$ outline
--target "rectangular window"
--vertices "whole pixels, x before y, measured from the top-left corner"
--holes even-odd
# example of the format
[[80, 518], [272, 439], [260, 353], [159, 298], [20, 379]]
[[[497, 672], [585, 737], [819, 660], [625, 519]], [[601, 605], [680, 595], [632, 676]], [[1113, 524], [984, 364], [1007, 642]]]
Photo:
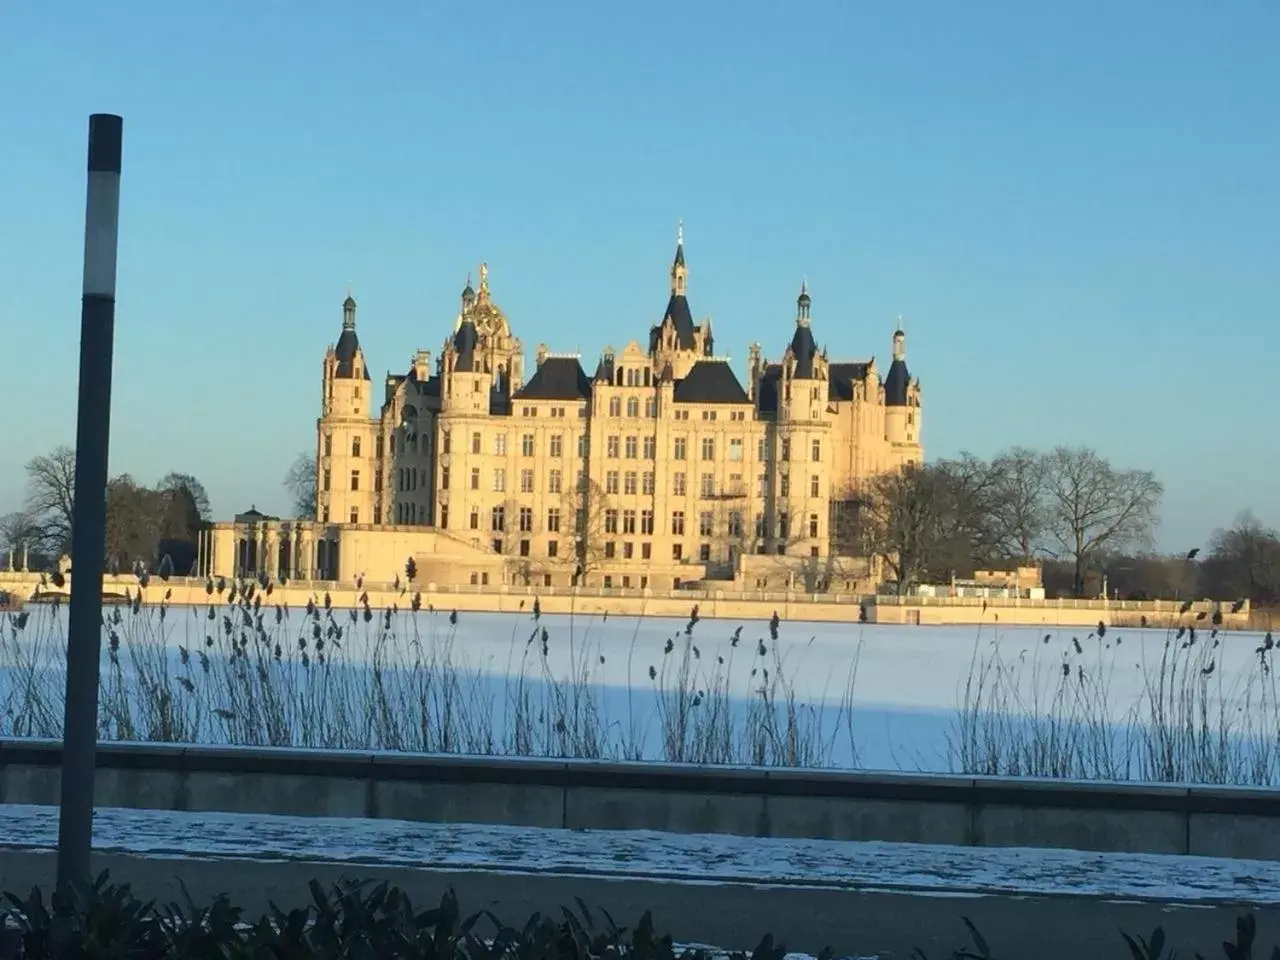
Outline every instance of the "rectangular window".
[[636, 436], [627, 436], [625, 439], [625, 455], [627, 459], [636, 459], [638, 455], [638, 440]]
[[549, 508], [547, 514], [547, 530], [552, 533], [556, 533], [560, 532], [561, 513], [559, 508]]
[[619, 457], [620, 449], [620, 438], [617, 436], [608, 436], [606, 443], [606, 455], [608, 458], [615, 459]]
[[[547, 557], [554, 558], [558, 556], [558, 540], [549, 540], [547, 544]], [[549, 584], [549, 575], [548, 576], [548, 586]]]
[[[641, 559], [646, 560], [650, 560], [652, 555], [652, 544], [649, 542], [643, 542], [641, 545]], [[642, 578], [642, 584], [647, 583], [647, 578]]]
[[352, 457], [357, 458], [361, 456], [361, 438], [355, 435], [352, 439]]
[[493, 439], [494, 455], [504, 456], [507, 452], [507, 435], [504, 433], [494, 435]]
[[327, 468], [323, 471], [322, 490], [326, 492], [330, 491], [331, 481], [331, 470]]
[[728, 533], [730, 537], [735, 538], [741, 537], [742, 533], [742, 514], [737, 511], [731, 511], [728, 520]]
[[491, 513], [491, 530], [494, 532], [505, 532], [505, 507], [501, 505], [492, 508]]
[[627, 471], [624, 475], [624, 493], [627, 495], [635, 495], [637, 492], [637, 473], [634, 471]]
[[549, 448], [549, 453], [552, 458], [560, 458], [563, 454], [563, 438], [561, 434], [555, 434], [550, 437]]
[[768, 442], [766, 437], [762, 437], [758, 439], [757, 448], [757, 459], [761, 462], [767, 462], [768, 458]]
[[[633, 559], [633, 554], [634, 544], [630, 541], [623, 541], [623, 559], [628, 560]], [[629, 586], [629, 577], [624, 577], [624, 586]]]
[[701, 456], [703, 460], [715, 460], [715, 440], [711, 437], [703, 437], [701, 443]]
[[501, 468], [496, 468], [493, 473], [493, 490], [496, 492], [504, 492], [506, 489], [506, 470]]
[[522, 493], [531, 493], [534, 491], [535, 475], [533, 469], [521, 469], [520, 476], [520, 487]]
[[758, 477], [758, 497], [762, 499], [767, 498], [768, 494], [768, 488], [767, 475], [762, 473]]
[[780, 496], [784, 498], [790, 496], [790, 483], [789, 474], [783, 473], [780, 477]]
[[532, 532], [533, 528], [533, 511], [531, 507], [524, 506], [519, 509], [519, 528], [521, 532], [526, 533]]
[[790, 438], [783, 438], [781, 441], [781, 454], [780, 459], [784, 461], [790, 461]]
[[561, 471], [557, 469], [552, 469], [548, 475], [548, 491], [554, 494], [558, 494], [562, 492], [562, 475]]
[[819, 519], [816, 513], [809, 516], [809, 537], [815, 539], [819, 537]]
[[609, 417], [617, 417], [621, 415], [621, 398], [616, 396], [611, 398], [610, 398], [608, 407]]
[[710, 561], [711, 557], [711, 548], [709, 543], [702, 543], [699, 548], [699, 555], [700, 561], [705, 563]]
[[655, 491], [655, 475], [653, 471], [645, 471], [642, 475], [642, 493], [645, 495], [653, 495]]
[[480, 454], [482, 450], [482, 435], [478, 432], [474, 432], [472, 435], [472, 454]]
[[741, 461], [743, 458], [743, 449], [744, 447], [742, 438], [731, 438], [729, 442], [728, 455], [729, 460], [734, 461]]
[[641, 511], [641, 533], [644, 535], [652, 535], [654, 532], [654, 514], [652, 510], [646, 510]]
[[446, 465], [441, 467], [441, 471], [440, 475], [441, 479], [441, 490], [445, 491], [449, 490], [450, 482], [450, 467]]
[[324, 456], [328, 457], [332, 455], [332, 434], [325, 434], [324, 439]]
[[321, 519], [323, 523], [328, 523], [330, 518], [330, 512], [327, 506], [322, 509]]
[[656, 417], [656, 409], [657, 405], [654, 398], [650, 397], [645, 400], [645, 417], [652, 418]]
[[813, 439], [811, 445], [811, 458], [813, 462], [821, 462], [821, 441], [818, 439]]
[[708, 537], [712, 536], [714, 527], [714, 516], [712, 512], [708, 511], [704, 511], [699, 513], [699, 535], [702, 537]]
[[470, 489], [476, 491], [480, 489], [480, 468], [471, 468]]
[[577, 436], [577, 455], [580, 459], [586, 457], [588, 445], [588, 435], [584, 433]]
[[606, 534], [616, 534], [618, 530], [618, 510], [610, 508], [605, 511], [605, 521], [604, 525]]
[[380, 472], [376, 473], [374, 478], [375, 488], [375, 492], [380, 493], [384, 490], [384, 485], [383, 474]]
[[527, 433], [522, 436], [521, 445], [522, 456], [529, 457], [533, 456], [535, 451], [535, 437], [532, 433]]
[[654, 459], [656, 454], [656, 438], [652, 436], [647, 436], [643, 438], [643, 458], [650, 460]]
[[685, 437], [676, 437], [674, 440], [674, 446], [673, 459], [684, 461], [687, 457], [687, 441]]
[[781, 512], [778, 518], [778, 532], [779, 538], [785, 540], [789, 535], [789, 518], [787, 512]]
[[440, 527], [446, 529], [448, 528], [449, 514], [448, 504], [441, 504], [440, 509], [440, 516], [439, 523]]
[[710, 473], [703, 473], [700, 477], [700, 496], [706, 498], [714, 496], [715, 490], [715, 481], [714, 474]]
[[519, 555], [522, 557], [528, 557], [530, 554], [530, 541], [527, 539], [521, 539], [519, 545]]
[[351, 524], [356, 524], [359, 522], [358, 515], [358, 507], [351, 507], [349, 519]]
[[[442, 451], [445, 455], [451, 452], [451, 432], [445, 429], [442, 433]], [[394, 433], [392, 436], [392, 452], [394, 455]]]
[[619, 472], [615, 470], [611, 470], [606, 473], [606, 493], [616, 495], [619, 491]]
[[687, 477], [685, 473], [682, 472], [673, 474], [673, 495], [684, 497], [687, 493]]
[[683, 511], [676, 511], [672, 513], [672, 535], [676, 536], [680, 536], [684, 535], [685, 529], [685, 515]]
[[[604, 554], [606, 559], [614, 559], [616, 552], [616, 545], [614, 541], [607, 541], [604, 546]], [[605, 587], [611, 586], [611, 577], [607, 576], [605, 578]]]
[[[683, 545], [680, 543], [674, 543], [672, 546], [672, 559], [678, 561], [682, 559], [683, 555]], [[673, 581], [675, 589], [678, 589], [680, 584], [679, 578], [677, 578]]]
[[636, 511], [632, 509], [623, 510], [623, 526], [622, 531], [624, 534], [633, 535], [636, 533]]
[[384, 456], [385, 443], [383, 434], [379, 434], [375, 439], [375, 457], [381, 460]]
[[810, 482], [810, 496], [814, 498], [820, 497], [820, 475], [812, 475]]

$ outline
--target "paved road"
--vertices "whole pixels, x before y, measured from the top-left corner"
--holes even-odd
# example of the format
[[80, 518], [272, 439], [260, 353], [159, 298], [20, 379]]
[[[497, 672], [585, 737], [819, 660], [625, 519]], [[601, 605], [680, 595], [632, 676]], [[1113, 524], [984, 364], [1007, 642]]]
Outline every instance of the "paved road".
[[[711, 882], [680, 882], [658, 879], [532, 874], [493, 870], [440, 870], [295, 861], [249, 861], [232, 858], [176, 859], [117, 853], [95, 854], [94, 868], [131, 883], [142, 897], [176, 901], [180, 876], [198, 901], [226, 891], [253, 914], [264, 910], [270, 900], [282, 907], [306, 904], [309, 879], [330, 883], [345, 876], [390, 881], [402, 886], [418, 904], [428, 904], [450, 887], [456, 890], [466, 911], [486, 907], [515, 925], [535, 911], [554, 912], [578, 896], [591, 905], [606, 908], [619, 923], [631, 924], [647, 909], [652, 909], [658, 926], [680, 941], [749, 949], [769, 930], [792, 950], [815, 953], [828, 944], [841, 956], [906, 958], [917, 945], [931, 958], [944, 958], [967, 939], [960, 917], [967, 916], [986, 934], [996, 958], [1048, 960], [1128, 958], [1119, 929], [1148, 934], [1155, 925], [1163, 925], [1180, 956], [1221, 956], [1220, 941], [1230, 936], [1244, 904], [1184, 902], [1176, 905], [1075, 895], [948, 894]], [[50, 884], [56, 863], [50, 851], [0, 849], [0, 885], [9, 891]], [[1267, 956], [1273, 939], [1280, 943], [1280, 905], [1254, 906]]]

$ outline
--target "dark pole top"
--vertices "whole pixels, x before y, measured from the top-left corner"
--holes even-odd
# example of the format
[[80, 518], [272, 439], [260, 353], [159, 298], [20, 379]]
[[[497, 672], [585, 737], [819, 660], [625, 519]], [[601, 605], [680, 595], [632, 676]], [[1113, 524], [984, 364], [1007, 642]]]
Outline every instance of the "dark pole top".
[[120, 173], [122, 157], [122, 117], [110, 114], [95, 114], [90, 117], [89, 129], [88, 172]]

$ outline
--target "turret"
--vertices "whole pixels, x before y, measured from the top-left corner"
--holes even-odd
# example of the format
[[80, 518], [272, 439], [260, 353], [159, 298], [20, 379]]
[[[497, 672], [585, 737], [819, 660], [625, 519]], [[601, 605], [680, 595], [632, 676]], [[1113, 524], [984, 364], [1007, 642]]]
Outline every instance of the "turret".
[[886, 428], [886, 439], [891, 443], [898, 444], [917, 441], [918, 437], [918, 424], [914, 423], [909, 401], [912, 384], [905, 357], [905, 333], [899, 324], [892, 337], [892, 361], [884, 381], [884, 393]]
[[323, 385], [324, 413], [340, 416], [367, 416], [371, 391], [364, 387], [371, 380], [356, 331], [356, 318], [357, 304], [350, 292], [343, 304], [343, 317], [341, 333], [336, 343], [328, 349], [324, 362]]

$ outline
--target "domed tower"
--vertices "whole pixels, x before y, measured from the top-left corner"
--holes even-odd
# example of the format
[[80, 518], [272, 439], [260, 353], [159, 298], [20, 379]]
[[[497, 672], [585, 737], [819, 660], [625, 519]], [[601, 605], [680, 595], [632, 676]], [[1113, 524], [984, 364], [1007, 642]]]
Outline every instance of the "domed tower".
[[370, 375], [356, 329], [357, 302], [349, 293], [343, 304], [342, 328], [338, 341], [327, 349], [323, 364], [322, 414], [317, 423], [317, 518], [323, 522], [346, 523], [376, 523], [374, 505], [376, 420], [369, 414], [372, 392]]
[[780, 375], [779, 420], [819, 420], [825, 407], [829, 375], [826, 354], [819, 349], [811, 328], [811, 298], [807, 289], [807, 281], [803, 281], [797, 301], [794, 334], [782, 358]]
[[[892, 337], [892, 361], [884, 380], [885, 428], [886, 438], [892, 448], [920, 448], [920, 393], [918, 380], [912, 378], [906, 362], [905, 334], [900, 322]], [[904, 462], [919, 458], [919, 450], [900, 449], [898, 459]]]
[[453, 335], [445, 344], [441, 359], [442, 400], [446, 409], [499, 414], [509, 408], [511, 395], [523, 384], [523, 344], [512, 332], [506, 316], [490, 296], [487, 265], [481, 264], [479, 290], [473, 290], [469, 281], [462, 293], [460, 310]]
[[343, 319], [341, 332], [336, 344], [330, 346], [326, 352], [323, 371], [325, 414], [368, 416], [371, 392], [367, 385], [371, 380], [356, 330], [356, 318], [357, 304], [350, 292], [343, 304]]

